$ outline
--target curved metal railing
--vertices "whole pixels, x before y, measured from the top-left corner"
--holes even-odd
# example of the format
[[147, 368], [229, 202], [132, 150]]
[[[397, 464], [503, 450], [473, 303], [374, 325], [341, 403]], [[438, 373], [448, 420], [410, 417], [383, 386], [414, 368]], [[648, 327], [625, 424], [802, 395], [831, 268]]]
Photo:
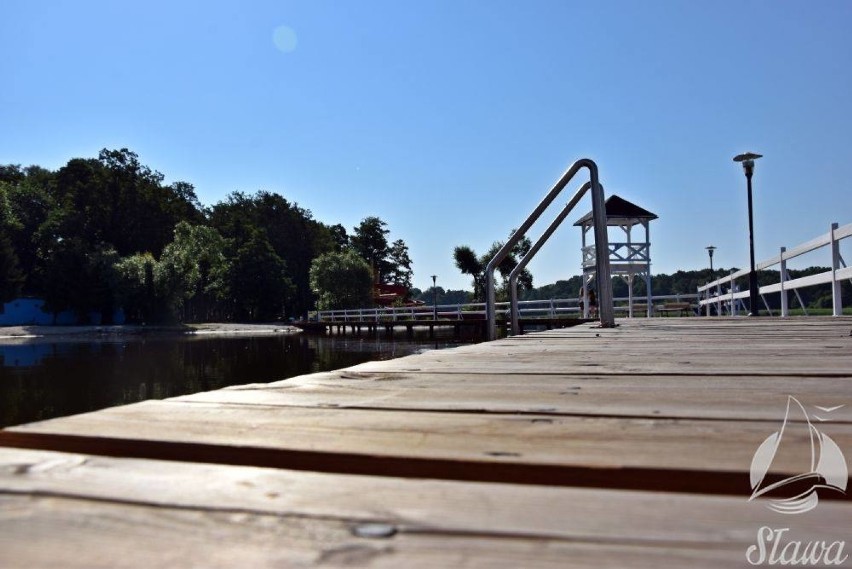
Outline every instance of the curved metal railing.
[[602, 327], [614, 327], [614, 318], [608, 244], [607, 225], [603, 189], [600, 184], [597, 165], [591, 159], [579, 159], [565, 172], [531, 214], [495, 255], [488, 264], [485, 271], [486, 289], [486, 323], [488, 339], [497, 339], [496, 314], [496, 295], [493, 277], [495, 269], [504, 260], [511, 250], [525, 235], [530, 228], [580, 170], [584, 168], [588, 169], [590, 180], [580, 188], [560, 215], [560, 224], [571, 210], [590, 188], [592, 192], [592, 205], [596, 254], [596, 273], [598, 284], [598, 294], [600, 323]]

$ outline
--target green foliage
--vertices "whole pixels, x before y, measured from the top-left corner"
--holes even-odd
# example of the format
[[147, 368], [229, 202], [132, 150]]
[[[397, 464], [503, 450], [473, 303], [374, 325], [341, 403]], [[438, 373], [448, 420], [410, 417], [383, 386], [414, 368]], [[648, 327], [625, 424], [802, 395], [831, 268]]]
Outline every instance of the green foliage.
[[347, 251], [340, 253], [328, 253], [320, 256], [313, 261], [310, 271], [310, 278], [311, 288], [317, 296], [317, 308], [321, 310], [356, 308], [368, 306], [372, 303], [372, 287], [373, 279], [371, 268], [363, 258], [353, 251]]
[[[529, 290], [521, 297], [525, 300], [545, 300], [557, 298], [577, 298], [582, 284], [582, 278], [579, 276], [574, 276], [567, 280], [559, 280], [552, 284], [545, 285], [541, 287]], [[623, 281], [623, 279], [613, 279], [614, 286], [619, 281]], [[615, 297], [619, 295], [614, 293]]]
[[165, 291], [161, 289], [161, 284], [156, 282], [157, 268], [157, 260], [149, 253], [142, 253], [123, 258], [114, 265], [117, 276], [119, 293], [118, 298], [124, 309], [128, 321], [140, 323], [151, 323], [162, 318], [161, 310], [162, 302], [167, 300]]
[[408, 247], [401, 238], [389, 245], [387, 237], [390, 232], [387, 228], [387, 223], [377, 217], [372, 216], [366, 218], [356, 227], [350, 240], [351, 248], [368, 263], [378, 283], [402, 285], [410, 289], [412, 280], [412, 261], [409, 255]]
[[19, 266], [25, 277], [23, 292], [33, 294], [38, 285], [35, 275], [39, 264], [40, 229], [46, 220], [49, 212], [54, 205], [54, 201], [50, 193], [50, 189], [53, 179], [53, 173], [38, 167], [32, 166], [25, 169], [17, 169], [18, 175], [0, 182], [0, 199], [0, 209], [6, 209], [5, 213], [0, 216], [5, 218], [9, 237], [19, 260]]
[[73, 159], [56, 173], [53, 194], [58, 206], [52, 210], [44, 230], [55, 238], [78, 238], [91, 245], [101, 242], [110, 243], [121, 256], [146, 251], [158, 255], [170, 240], [174, 226], [180, 220], [202, 221], [201, 212], [196, 208], [197, 200], [190, 184], [178, 183], [170, 187], [162, 185], [162, 175], [141, 164], [136, 154], [126, 149], [116, 150], [103, 149], [97, 159]]
[[391, 245], [388, 252], [388, 258], [390, 267], [388, 276], [390, 282], [396, 284], [411, 288], [412, 284], [412, 261], [409, 255], [408, 247], [402, 239], [397, 239]]
[[[456, 247], [453, 255], [456, 266], [464, 274], [472, 275], [473, 280], [473, 290], [474, 302], [484, 301], [486, 291], [485, 272], [488, 264], [504, 245], [504, 242], [495, 242], [484, 255], [478, 256], [470, 247], [465, 245]], [[497, 288], [496, 295], [499, 301], [508, 299], [508, 277], [518, 264], [519, 260], [531, 250], [531, 242], [526, 236], [516, 244], [496, 268], [502, 279], [501, 285]], [[525, 268], [518, 276], [518, 290], [519, 296], [523, 296], [524, 292], [533, 288], [533, 277]], [[510, 233], [510, 238], [515, 232], [514, 228]]]
[[238, 249], [257, 231], [264, 232], [276, 255], [286, 262], [285, 275], [296, 289], [286, 299], [284, 309], [289, 314], [300, 314], [305, 312], [314, 304], [309, 284], [309, 273], [311, 261], [320, 254], [338, 249], [339, 233], [314, 220], [311, 213], [279, 195], [267, 192], [258, 192], [254, 197], [235, 191], [225, 201], [213, 206], [210, 213], [210, 222], [225, 238], [234, 240]]
[[387, 282], [383, 279], [390, 273], [390, 263], [387, 258], [389, 250], [387, 237], [389, 233], [386, 222], [377, 217], [367, 217], [354, 229], [354, 233], [351, 238], [351, 246], [370, 266], [378, 282]]
[[235, 250], [232, 256], [229, 286], [234, 308], [234, 317], [239, 320], [260, 321], [274, 320], [284, 316], [284, 306], [287, 299], [293, 292], [293, 284], [286, 274], [286, 263], [278, 256], [264, 233], [255, 229]]
[[2, 226], [0, 226], [0, 303], [7, 302], [15, 298], [19, 295], [25, 279], [23, 273], [20, 269], [18, 263], [18, 259], [11, 241]]
[[114, 268], [119, 256], [109, 245], [100, 243], [92, 247], [77, 238], [58, 240], [44, 251], [45, 257], [39, 275], [45, 301], [45, 308], [55, 314], [67, 310], [73, 310], [81, 321], [87, 321], [89, 312], [100, 312], [105, 322], [109, 322], [115, 307], [115, 294], [118, 280]]
[[[313, 219], [311, 212], [274, 193], [262, 191], [252, 195], [237, 192], [205, 211], [191, 184], [182, 181], [164, 185], [162, 175], [141, 163], [137, 154], [127, 149], [103, 149], [96, 158], [73, 158], [55, 172], [35, 166], [0, 165], [0, 283], [4, 296], [22, 294], [44, 297], [50, 311], [74, 310], [82, 319], [90, 312], [101, 312], [105, 322], [120, 305], [132, 320], [148, 322], [239, 318], [249, 320], [278, 318], [285, 314], [303, 314], [315, 305], [309, 275], [312, 261], [325, 253], [346, 251], [352, 247], [345, 228], [339, 224], [328, 226]], [[411, 261], [406, 244], [400, 239], [388, 246], [386, 224], [378, 218], [367, 218], [351, 240], [369, 249], [376, 247], [374, 257], [387, 281], [411, 285]]]
[[215, 314], [221, 314], [219, 304], [225, 301], [229, 294], [229, 283], [231, 268], [231, 260], [226, 256], [227, 242], [214, 228], [195, 225], [182, 221], [175, 226], [173, 241], [165, 247], [159, 263], [163, 272], [173, 279], [170, 285], [175, 294], [175, 310], [182, 313], [182, 321], [205, 321]]
[[445, 304], [449, 305], [454, 304], [464, 304], [472, 302], [472, 295], [469, 291], [459, 290], [446, 290], [442, 287], [439, 286], [435, 287], [430, 287], [423, 291], [416, 289], [412, 289], [411, 296], [412, 300], [418, 300], [430, 305], [433, 304], [433, 297], [437, 299], [437, 304], [441, 305]]

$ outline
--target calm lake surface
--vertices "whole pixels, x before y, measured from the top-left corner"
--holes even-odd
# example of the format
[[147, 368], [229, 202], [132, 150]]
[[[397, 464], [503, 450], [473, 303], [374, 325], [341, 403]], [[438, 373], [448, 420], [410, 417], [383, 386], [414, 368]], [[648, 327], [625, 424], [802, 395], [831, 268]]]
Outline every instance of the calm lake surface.
[[62, 341], [20, 341], [0, 345], [0, 427], [42, 420], [151, 399], [160, 399], [241, 384], [271, 382], [309, 373], [338, 369], [369, 361], [392, 359], [430, 349], [439, 349], [453, 346], [452, 334], [448, 338], [406, 340], [401, 338], [342, 336], [309, 336], [301, 334], [266, 336], [127, 337], [107, 340], [73, 339]]

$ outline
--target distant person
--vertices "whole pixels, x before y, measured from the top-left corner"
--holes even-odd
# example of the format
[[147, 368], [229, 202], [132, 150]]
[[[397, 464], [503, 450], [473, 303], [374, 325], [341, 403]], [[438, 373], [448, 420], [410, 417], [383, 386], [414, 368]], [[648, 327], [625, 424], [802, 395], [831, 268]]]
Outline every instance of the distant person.
[[589, 308], [589, 314], [591, 318], [596, 318], [597, 312], [597, 303], [595, 291], [591, 288], [588, 292]]

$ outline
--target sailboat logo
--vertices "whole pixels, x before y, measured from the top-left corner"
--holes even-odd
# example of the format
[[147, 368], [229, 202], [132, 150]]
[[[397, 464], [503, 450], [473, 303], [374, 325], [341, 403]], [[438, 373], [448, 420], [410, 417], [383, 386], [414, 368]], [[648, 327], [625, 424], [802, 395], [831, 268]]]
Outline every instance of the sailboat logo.
[[[848, 471], [845, 457], [836, 443], [827, 435], [818, 430], [812, 423], [803, 405], [794, 397], [788, 396], [785, 416], [780, 430], [771, 434], [760, 445], [754, 455], [750, 471], [750, 481], [753, 492], [748, 501], [771, 493], [772, 497], [767, 496], [767, 508], [783, 514], [800, 514], [814, 509], [818, 503], [818, 490], [845, 493], [848, 481]], [[810, 445], [810, 469], [802, 473], [771, 483], [766, 483], [766, 477], [787, 430], [791, 428], [791, 415], [801, 412], [804, 418], [803, 431], [806, 427]], [[815, 408], [826, 415], [845, 406]], [[819, 421], [828, 421], [823, 416], [813, 415]]]

